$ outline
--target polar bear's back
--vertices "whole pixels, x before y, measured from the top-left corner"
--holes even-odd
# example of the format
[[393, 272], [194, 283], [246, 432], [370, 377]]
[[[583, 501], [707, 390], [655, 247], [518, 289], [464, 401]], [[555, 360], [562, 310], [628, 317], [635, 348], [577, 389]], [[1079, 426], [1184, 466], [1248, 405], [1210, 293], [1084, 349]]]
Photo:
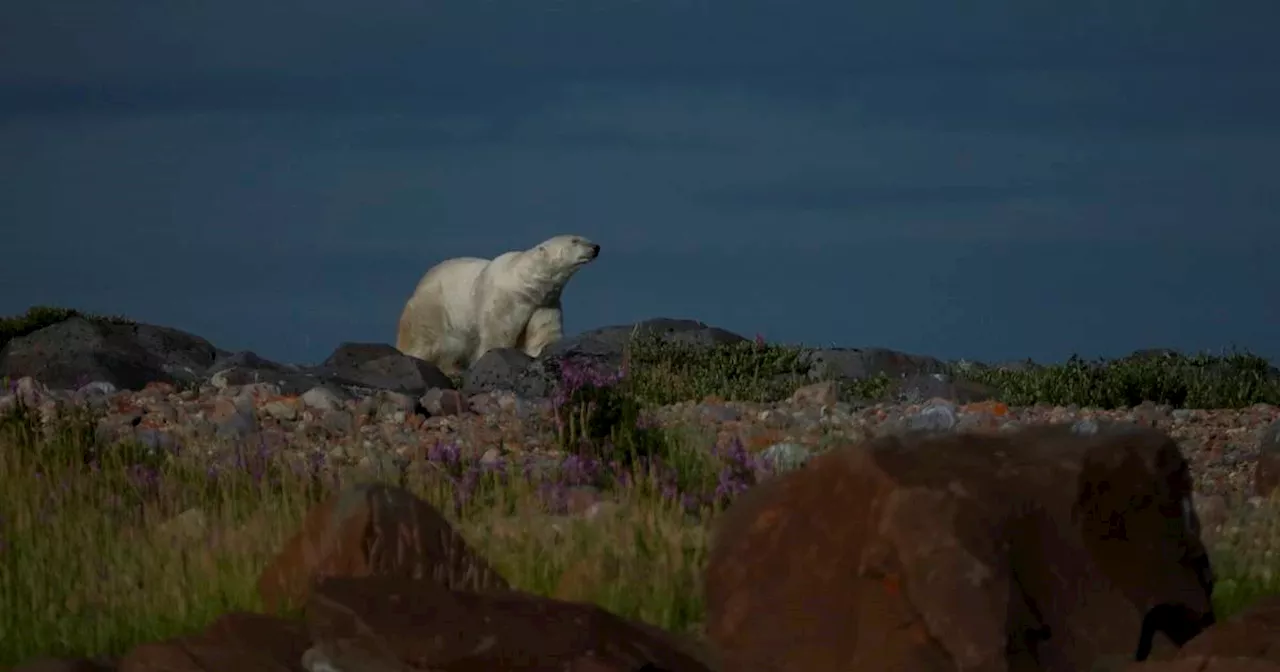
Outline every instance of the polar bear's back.
[[431, 304], [441, 309], [441, 317], [447, 324], [446, 328], [467, 330], [474, 327], [475, 317], [475, 291], [491, 262], [488, 258], [462, 257], [444, 261], [431, 268], [422, 278], [415, 290], [411, 303]]
[[430, 268], [422, 277], [416, 287], [414, 294], [418, 294], [428, 287], [464, 283], [472, 286], [490, 262], [486, 259], [471, 257], [461, 257], [444, 261]]

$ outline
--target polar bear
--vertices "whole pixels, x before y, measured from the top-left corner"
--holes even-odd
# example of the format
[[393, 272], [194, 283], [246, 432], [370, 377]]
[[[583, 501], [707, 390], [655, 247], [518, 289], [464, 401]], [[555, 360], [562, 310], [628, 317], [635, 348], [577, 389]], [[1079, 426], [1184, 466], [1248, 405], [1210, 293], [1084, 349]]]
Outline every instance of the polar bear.
[[490, 349], [513, 347], [535, 357], [563, 335], [561, 293], [573, 274], [597, 257], [601, 246], [579, 235], [561, 235], [549, 239], [528, 250], [507, 252], [491, 260], [469, 257], [446, 260], [428, 270], [405, 305], [399, 321], [396, 346], [403, 353], [432, 363], [451, 376], [470, 366]]

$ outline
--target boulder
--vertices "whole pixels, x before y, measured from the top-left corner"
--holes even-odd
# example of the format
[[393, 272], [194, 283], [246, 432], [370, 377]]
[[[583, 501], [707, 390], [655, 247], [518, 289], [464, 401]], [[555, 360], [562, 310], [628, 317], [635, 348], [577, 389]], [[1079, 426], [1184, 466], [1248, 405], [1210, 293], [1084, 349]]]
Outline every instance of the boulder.
[[488, 351], [466, 371], [463, 377], [462, 391], [467, 396], [493, 391], [510, 391], [526, 399], [543, 398], [551, 395], [556, 383], [555, 372], [546, 367], [543, 361], [533, 359], [522, 351], [514, 348], [501, 348]]
[[296, 372], [301, 370], [297, 366], [279, 363], [266, 359], [251, 351], [237, 351], [237, 352], [221, 354], [206, 371], [206, 375], [212, 375], [218, 372], [235, 368], [249, 370], [284, 372]]
[[910, 374], [891, 383], [888, 393], [890, 398], [908, 400], [916, 402], [936, 398], [946, 399], [959, 404], [969, 404], [997, 399], [998, 390], [978, 382], [953, 378], [946, 374], [934, 373], [932, 374]]
[[657, 337], [665, 342], [703, 347], [710, 347], [746, 342], [746, 338], [728, 331], [692, 320], [661, 318], [655, 318], [628, 325], [608, 326], [587, 331], [571, 337], [566, 337], [548, 347], [542, 354], [542, 358], [558, 359], [573, 356], [603, 361], [620, 365], [624, 351], [633, 338]]
[[593, 605], [561, 601], [514, 591], [491, 593], [450, 590], [438, 584], [399, 577], [380, 576], [360, 578], [329, 578], [318, 585], [309, 598], [306, 611], [307, 626], [315, 645], [309, 654], [310, 661], [326, 661], [333, 670], [430, 670], [438, 672], [489, 671], [559, 672], [566, 669], [638, 672], [644, 670], [675, 672], [709, 672], [709, 668], [681, 649], [673, 637], [650, 628], [641, 627]]
[[300, 531], [288, 541], [259, 577], [257, 588], [264, 604], [272, 613], [283, 607], [299, 605], [315, 582], [327, 576], [402, 576], [436, 581], [450, 588], [505, 589], [508, 584], [465, 541], [438, 511], [406, 490], [384, 484], [362, 484], [349, 487], [313, 508], [308, 514]]
[[218, 389], [235, 386], [263, 383], [274, 385], [283, 395], [301, 395], [312, 389], [324, 385], [322, 378], [307, 372], [295, 365], [278, 363], [261, 357], [250, 351], [242, 351], [219, 357], [206, 372], [207, 381]]
[[1211, 573], [1191, 499], [1191, 479], [1175, 441], [1160, 432], [1134, 426], [1109, 427], [1088, 435], [1064, 426], [1041, 426], [1003, 434], [893, 435], [837, 448], [810, 461], [807, 467], [766, 481], [741, 496], [718, 521], [706, 576], [707, 632], [730, 670], [1066, 670], [1109, 669], [1181, 646], [1213, 621]]
[[433, 388], [454, 389], [453, 381], [437, 367], [428, 362], [402, 353], [393, 346], [385, 344], [348, 342], [340, 345], [314, 372], [333, 382], [340, 384], [387, 390], [418, 396]]
[[118, 665], [119, 672], [305, 672], [300, 660], [310, 643], [305, 628], [299, 623], [279, 618], [244, 612], [232, 612], [222, 616], [203, 632], [166, 641], [139, 645], [126, 654]]
[[535, 360], [517, 349], [507, 348], [490, 350], [470, 367], [464, 377], [463, 391], [468, 395], [497, 390], [506, 390], [528, 399], [548, 397], [553, 393], [559, 380], [561, 362], [572, 360], [608, 370], [621, 366], [626, 348], [634, 338], [656, 337], [665, 342], [705, 347], [745, 342], [745, 338], [724, 330], [691, 320], [656, 318], [632, 324], [602, 327], [564, 338], [551, 345]]
[[882, 373], [893, 379], [923, 374], [946, 373], [947, 365], [939, 359], [882, 348], [835, 348], [808, 350], [801, 354], [801, 362], [808, 367], [808, 377], [813, 380], [826, 379], [839, 379], [856, 380], [874, 377]]
[[199, 380], [222, 352], [203, 338], [175, 329], [144, 324], [124, 324], [77, 316], [9, 341], [0, 351], [0, 378], [16, 379], [29, 376], [53, 389], [77, 389], [90, 382], [107, 382], [119, 389], [138, 390], [153, 382], [192, 383]]

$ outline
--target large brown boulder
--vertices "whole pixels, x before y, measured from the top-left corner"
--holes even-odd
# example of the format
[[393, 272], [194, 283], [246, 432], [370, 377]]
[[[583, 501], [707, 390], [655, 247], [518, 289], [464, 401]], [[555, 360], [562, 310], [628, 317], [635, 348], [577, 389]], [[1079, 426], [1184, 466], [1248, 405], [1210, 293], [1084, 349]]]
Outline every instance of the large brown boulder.
[[429, 670], [433, 672], [502, 672], [509, 669], [533, 672], [559, 672], [568, 669], [620, 672], [707, 672], [707, 668], [658, 631], [633, 624], [596, 606], [555, 600], [513, 591], [486, 593], [449, 590], [437, 583], [382, 576], [325, 579], [313, 590], [307, 605], [307, 625], [315, 645], [307, 655], [310, 662], [324, 661], [338, 670]]
[[330, 576], [358, 576], [381, 575], [433, 580], [451, 588], [477, 589], [505, 589], [508, 583], [481, 558], [433, 507], [402, 488], [380, 484], [363, 484], [350, 487], [318, 505], [309, 512], [300, 530], [264, 570], [258, 581], [259, 594], [268, 610], [300, 605], [315, 581]]
[[1149, 656], [1154, 645], [1186, 642], [1212, 621], [1210, 571], [1191, 500], [1191, 480], [1177, 445], [1163, 433], [1134, 426], [1116, 426], [1092, 435], [1076, 435], [1066, 426], [1042, 426], [1002, 435], [892, 436], [838, 448], [811, 461], [806, 468], [777, 477], [745, 493], [720, 519], [706, 575], [707, 629], [729, 671], [1113, 670]]

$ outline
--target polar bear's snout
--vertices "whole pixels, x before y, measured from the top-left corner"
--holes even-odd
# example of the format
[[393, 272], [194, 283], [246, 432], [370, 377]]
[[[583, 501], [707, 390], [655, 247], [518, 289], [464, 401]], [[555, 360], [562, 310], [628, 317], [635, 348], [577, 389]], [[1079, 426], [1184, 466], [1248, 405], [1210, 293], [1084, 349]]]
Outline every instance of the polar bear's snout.
[[568, 255], [574, 265], [580, 266], [589, 263], [597, 258], [600, 252], [600, 245], [586, 238], [577, 236], [569, 237], [568, 245], [559, 246], [552, 244], [553, 248], [558, 247], [562, 250], [562, 254]]

